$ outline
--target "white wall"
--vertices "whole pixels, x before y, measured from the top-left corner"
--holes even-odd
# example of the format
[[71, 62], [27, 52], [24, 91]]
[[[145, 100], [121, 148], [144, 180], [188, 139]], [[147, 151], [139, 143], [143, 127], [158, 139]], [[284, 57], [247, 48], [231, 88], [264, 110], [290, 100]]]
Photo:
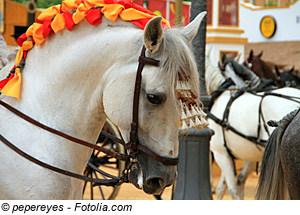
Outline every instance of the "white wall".
[[213, 65], [216, 66], [218, 65], [218, 62], [220, 58], [220, 52], [223, 51], [235, 51], [239, 53], [240, 57], [239, 59], [239, 63], [243, 63], [244, 59], [244, 44], [231, 44], [213, 43], [206, 43], [206, 51], [209, 52], [210, 52], [210, 56], [209, 56]]
[[[266, 9], [257, 9], [252, 10], [246, 7], [242, 3], [240, 6], [240, 29], [242, 29], [246, 32], [241, 36], [248, 38], [248, 43], [265, 42], [292, 41], [300, 41], [300, 0], [286, 8]], [[262, 18], [267, 15], [270, 15], [274, 17], [276, 21], [277, 25], [276, 32], [272, 38], [268, 39], [263, 36], [260, 31], [260, 22]]]

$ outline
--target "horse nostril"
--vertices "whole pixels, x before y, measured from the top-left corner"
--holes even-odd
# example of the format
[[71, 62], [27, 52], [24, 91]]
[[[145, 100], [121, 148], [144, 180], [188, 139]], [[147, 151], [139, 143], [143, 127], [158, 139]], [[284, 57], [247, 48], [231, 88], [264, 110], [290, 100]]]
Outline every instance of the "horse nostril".
[[157, 188], [161, 188], [165, 186], [165, 183], [163, 178], [157, 177], [153, 177], [155, 178], [151, 178], [146, 181], [146, 183], [148, 187]]

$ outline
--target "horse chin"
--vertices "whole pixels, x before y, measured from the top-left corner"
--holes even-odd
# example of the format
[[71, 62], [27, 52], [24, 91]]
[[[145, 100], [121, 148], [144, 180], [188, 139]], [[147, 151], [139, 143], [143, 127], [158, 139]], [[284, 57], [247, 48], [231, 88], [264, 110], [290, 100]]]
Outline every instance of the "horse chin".
[[136, 188], [141, 189], [142, 189], [142, 173], [140, 165], [136, 162], [137, 163], [132, 164], [128, 177], [129, 177], [129, 180]]
[[171, 186], [174, 182], [176, 178], [177, 174], [177, 170], [176, 166], [168, 166], [164, 165], [140, 151], [137, 156], [138, 163], [134, 163], [129, 174], [129, 181], [134, 184], [137, 188], [142, 189], [145, 193], [154, 195], [161, 194], [166, 187]]

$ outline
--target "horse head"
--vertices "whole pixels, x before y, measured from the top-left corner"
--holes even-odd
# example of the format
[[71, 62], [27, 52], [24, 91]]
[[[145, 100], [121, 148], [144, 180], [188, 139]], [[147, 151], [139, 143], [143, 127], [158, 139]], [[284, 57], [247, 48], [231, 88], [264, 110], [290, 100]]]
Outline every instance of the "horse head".
[[251, 50], [249, 56], [246, 61], [244, 61], [243, 65], [254, 72], [259, 78], [263, 79], [272, 79], [276, 84], [280, 85], [279, 80], [278, 78], [269, 64], [261, 59], [262, 55], [263, 55], [263, 51], [261, 51], [261, 53], [257, 55], [255, 55], [253, 54], [253, 50]]
[[222, 54], [221, 60], [218, 63], [220, 70], [223, 71], [225, 77], [227, 78], [231, 78], [235, 84], [237, 86], [241, 88], [242, 87], [246, 86], [247, 83], [250, 88], [256, 88], [260, 83], [260, 81], [257, 75], [245, 66], [240, 64], [235, 60], [238, 58], [228, 58], [227, 60], [226, 54]]
[[298, 75], [297, 76], [297, 72], [294, 68], [294, 67], [289, 70], [285, 70], [281, 72], [280, 72], [278, 67], [276, 65], [275, 67], [275, 71], [280, 81], [282, 87], [285, 86], [290, 87], [294, 87], [299, 88], [300, 84], [300, 79]]
[[[136, 50], [134, 55], [132, 67], [123, 68], [123, 71], [119, 78], [114, 77], [104, 89], [103, 94], [103, 107], [108, 118], [117, 125], [126, 143], [130, 141], [131, 124], [133, 115], [132, 110], [134, 86], [138, 57], [136, 53], [140, 53], [141, 47], [146, 46], [145, 57], [148, 58], [159, 60], [159, 66], [145, 65], [142, 74], [141, 88], [139, 96], [138, 119], [138, 126], [137, 133], [139, 144], [147, 148], [159, 156], [170, 158], [178, 158], [178, 134], [180, 118], [180, 103], [177, 98], [176, 90], [177, 82], [181, 75], [187, 78], [188, 85], [196, 95], [199, 95], [199, 86], [197, 69], [190, 46], [190, 42], [196, 34], [200, 24], [206, 12], [203, 12], [192, 22], [183, 29], [163, 29], [161, 22], [161, 17], [157, 17], [150, 20], [145, 27], [142, 37], [134, 42]], [[164, 188], [173, 184], [177, 175], [177, 169], [175, 165], [166, 165], [141, 150], [138, 150], [129, 172], [129, 180], [138, 188], [142, 188], [147, 194], [160, 194]]]

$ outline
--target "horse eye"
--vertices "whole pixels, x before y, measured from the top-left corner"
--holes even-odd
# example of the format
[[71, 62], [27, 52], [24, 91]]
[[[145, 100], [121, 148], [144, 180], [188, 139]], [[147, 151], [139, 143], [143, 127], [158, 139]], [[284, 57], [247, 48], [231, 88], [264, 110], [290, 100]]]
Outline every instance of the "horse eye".
[[160, 97], [152, 94], [147, 94], [147, 98], [150, 103], [155, 104], [161, 104], [162, 101]]

